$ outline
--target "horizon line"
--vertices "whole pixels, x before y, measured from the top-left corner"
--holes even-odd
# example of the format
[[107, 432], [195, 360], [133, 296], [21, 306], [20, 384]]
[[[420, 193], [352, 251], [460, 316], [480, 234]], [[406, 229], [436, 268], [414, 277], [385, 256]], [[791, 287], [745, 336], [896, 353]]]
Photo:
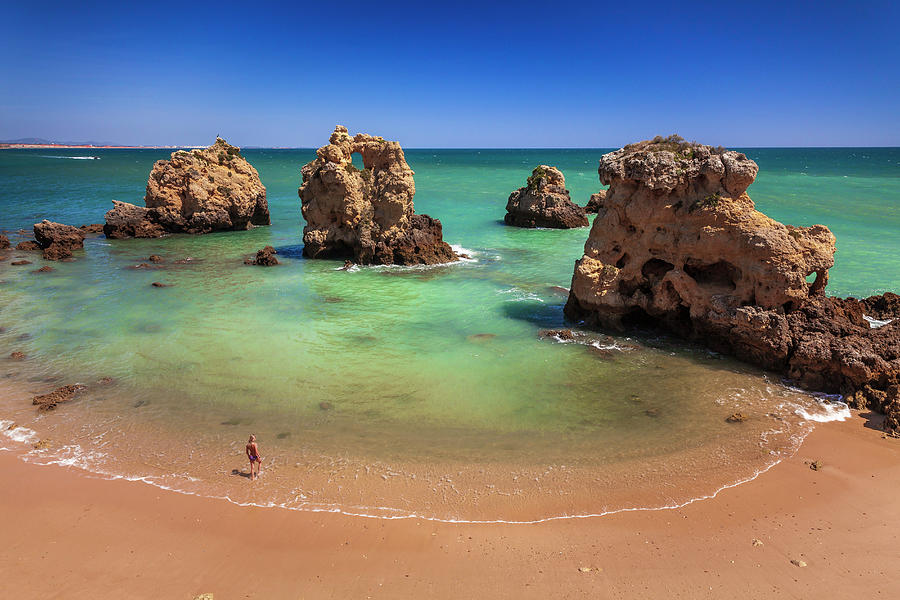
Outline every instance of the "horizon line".
[[[153, 144], [141, 145], [119, 144], [100, 145], [74, 144], [29, 144], [5, 142], [0, 142], [0, 149], [7, 150], [80, 149], [115, 150], [146, 149], [178, 149], [182, 148], [201, 149], [209, 147], [209, 145], [195, 144], [165, 144], [159, 145]], [[518, 147], [508, 146], [402, 146], [402, 150], [589, 150], [617, 150], [624, 146], [522, 146]], [[756, 146], [735, 145], [725, 147], [730, 150], [735, 149], [867, 149], [871, 148], [886, 149], [900, 149], [900, 145], [814, 145], [808, 146], [786, 145], [770, 145]], [[256, 145], [239, 145], [240, 149], [283, 150], [316, 150], [323, 146], [278, 146]]]

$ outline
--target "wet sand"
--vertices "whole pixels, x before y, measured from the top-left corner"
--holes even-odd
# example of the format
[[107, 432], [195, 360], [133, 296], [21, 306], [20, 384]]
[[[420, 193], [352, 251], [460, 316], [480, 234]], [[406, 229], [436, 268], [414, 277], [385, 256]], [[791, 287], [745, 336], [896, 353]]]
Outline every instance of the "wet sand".
[[[393, 521], [240, 506], [221, 501], [168, 492], [137, 482], [100, 480], [70, 467], [29, 465], [11, 452], [0, 452], [0, 509], [5, 515], [0, 553], [0, 577], [4, 596], [12, 598], [192, 598], [202, 593], [214, 593], [216, 598], [559, 598], [886, 597], [900, 596], [900, 532], [900, 440], [885, 438], [862, 417], [818, 426], [795, 455], [748, 484], [722, 491], [718, 497], [681, 508], [529, 525], [462, 525], [413, 520]], [[807, 463], [818, 460], [822, 468], [813, 471]]]

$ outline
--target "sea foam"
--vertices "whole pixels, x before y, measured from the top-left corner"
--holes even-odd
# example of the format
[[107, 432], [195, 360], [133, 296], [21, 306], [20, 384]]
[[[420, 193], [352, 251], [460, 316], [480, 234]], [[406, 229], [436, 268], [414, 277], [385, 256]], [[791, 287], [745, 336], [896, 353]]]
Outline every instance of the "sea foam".
[[[23, 444], [32, 443], [35, 441], [37, 435], [35, 431], [22, 426], [16, 426], [14, 422], [9, 420], [0, 420], [0, 433], [11, 441]], [[0, 449], [8, 450], [10, 448], [0, 447]]]
[[867, 315], [863, 315], [863, 317], [869, 324], [870, 328], [879, 328], [891, 323], [894, 319], [881, 320], [871, 317]]

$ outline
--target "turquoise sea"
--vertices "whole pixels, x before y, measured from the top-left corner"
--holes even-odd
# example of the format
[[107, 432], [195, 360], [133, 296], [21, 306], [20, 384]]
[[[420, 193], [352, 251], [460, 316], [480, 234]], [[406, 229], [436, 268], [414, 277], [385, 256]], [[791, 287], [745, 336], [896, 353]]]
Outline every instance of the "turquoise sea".
[[[793, 450], [814, 422], [845, 414], [840, 408], [789, 387], [777, 378], [702, 349], [646, 334], [615, 338], [595, 332], [580, 345], [542, 338], [541, 329], [567, 326], [561, 314], [575, 259], [580, 258], [588, 230], [523, 230], [502, 225], [506, 199], [541, 162], [561, 168], [574, 201], [582, 204], [598, 189], [597, 160], [606, 150], [406, 150], [407, 159], [416, 173], [416, 210], [442, 220], [445, 240], [467, 250], [472, 260], [428, 268], [366, 268], [344, 273], [337, 262], [301, 259], [302, 224], [297, 193], [301, 166], [314, 157], [314, 150], [247, 149], [243, 152], [266, 184], [273, 225], [242, 232], [118, 241], [90, 237], [75, 262], [53, 264], [54, 273], [32, 273], [44, 261], [30, 253], [27, 267], [0, 263], [0, 418], [8, 430], [3, 446], [21, 450], [38, 439], [51, 440], [48, 448], [28, 452], [27, 460], [68, 464], [191, 493], [226, 497], [236, 502], [394, 517], [414, 514], [442, 519], [527, 520], [680, 503], [753, 476]], [[749, 193], [761, 211], [783, 222], [796, 225], [826, 224], [836, 234], [838, 250], [828, 289], [830, 294], [864, 296], [900, 288], [900, 148], [746, 149], [761, 170]], [[71, 224], [101, 223], [112, 199], [141, 203], [150, 167], [170, 150], [14, 150], [0, 152], [0, 225], [14, 243], [25, 238], [14, 233], [44, 218]], [[89, 386], [76, 401], [51, 413], [37, 415], [28, 398], [75, 381]], [[257, 434], [265, 459], [262, 479], [252, 484], [241, 476], [243, 446], [250, 432]], [[271, 269], [245, 267], [241, 260], [268, 243], [277, 248], [282, 265]], [[133, 269], [151, 254], [164, 256], [163, 269]], [[745, 423], [733, 425], [723, 419], [736, 410], [751, 416]], [[5, 358], [15, 349], [28, 355], [24, 362]], [[151, 288], [153, 280], [175, 285]]]

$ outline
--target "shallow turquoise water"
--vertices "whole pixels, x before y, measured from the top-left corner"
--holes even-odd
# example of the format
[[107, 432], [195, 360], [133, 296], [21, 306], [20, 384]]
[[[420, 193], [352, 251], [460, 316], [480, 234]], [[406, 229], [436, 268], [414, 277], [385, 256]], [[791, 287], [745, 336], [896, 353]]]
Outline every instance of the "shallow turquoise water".
[[[681, 467], [665, 471], [696, 481], [725, 466], [718, 484], [754, 471], [791, 444], [802, 429], [793, 409], [813, 401], [735, 362], [665, 340], [592, 337], [593, 345], [560, 343], [539, 337], [540, 329], [564, 326], [562, 307], [575, 260], [579, 258], [588, 230], [523, 230], [502, 225], [506, 198], [540, 162], [562, 169], [575, 202], [583, 203], [599, 186], [595, 169], [601, 150], [409, 150], [406, 157], [416, 172], [416, 208], [443, 221], [445, 240], [471, 251], [473, 261], [424, 269], [373, 268], [337, 272], [338, 262], [300, 259], [302, 225], [297, 194], [300, 166], [312, 158], [313, 150], [245, 150], [267, 188], [273, 226], [244, 232], [121, 241], [91, 238], [76, 262], [55, 264], [53, 274], [32, 274], [32, 268], [0, 263], [0, 351], [25, 351], [25, 363], [2, 359], [0, 375], [36, 394], [57, 381], [89, 383], [84, 400], [36, 421], [17, 394], [9, 394], [0, 411], [57, 439], [76, 440], [111, 472], [191, 477], [233, 498], [232, 482], [218, 482], [223, 447], [238, 467], [242, 439], [251, 428], [276, 458], [269, 466], [269, 501], [290, 504], [313, 499], [322, 504], [428, 507], [435, 515], [465, 514], [458, 501], [428, 499], [427, 484], [402, 503], [371, 481], [358, 489], [321, 478], [322, 462], [351, 461], [356, 482], [377, 464], [412, 481], [443, 481], [449, 472], [482, 465], [460, 477], [473, 489], [505, 481], [510, 490], [523, 489], [508, 478], [511, 469], [541, 469], [562, 464], [588, 472], [624, 463], [646, 483], [665, 457], [681, 456]], [[900, 149], [755, 149], [746, 152], [760, 164], [761, 175], [749, 191], [759, 208], [776, 219], [798, 225], [825, 223], [837, 234], [839, 251], [829, 286], [830, 293], [864, 295], [900, 287]], [[86, 150], [0, 152], [0, 229], [26, 228], [43, 218], [74, 224], [100, 222], [112, 199], [140, 203], [149, 169], [167, 151], [90, 150], [102, 160], [71, 160]], [[244, 267], [242, 259], [267, 243], [277, 247], [282, 265], [272, 269]], [[579, 488], [578, 501], [533, 511], [587, 511], [594, 491], [554, 479], [557, 489]], [[736, 409], [755, 416], [738, 434], [723, 418]], [[161, 270], [131, 269], [154, 253], [167, 259]], [[173, 452], [193, 457], [185, 472], [170, 470]], [[486, 515], [501, 501], [477, 496]], [[309, 484], [298, 493], [290, 469]], [[113, 377], [112, 386], [95, 385], [100, 377]], [[153, 280], [174, 284], [171, 288], [151, 288]]]

